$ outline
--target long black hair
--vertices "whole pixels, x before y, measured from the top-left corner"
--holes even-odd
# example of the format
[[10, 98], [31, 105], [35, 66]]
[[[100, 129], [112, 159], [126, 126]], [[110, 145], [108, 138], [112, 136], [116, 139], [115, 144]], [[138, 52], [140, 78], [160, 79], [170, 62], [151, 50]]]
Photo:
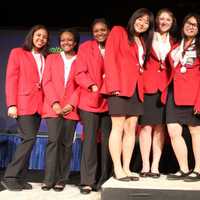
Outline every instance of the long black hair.
[[76, 44], [74, 48], [73, 49], [76, 53], [78, 50], [80, 39], [80, 35], [76, 28], [70, 27], [72, 28], [68, 28], [62, 29], [59, 33], [59, 37], [58, 40], [60, 45], [60, 39], [62, 34], [66, 32], [68, 32], [72, 34], [75, 42], [76, 42]]
[[200, 15], [196, 13], [190, 13], [184, 18], [182, 26], [182, 38], [183, 38], [187, 37], [184, 35], [183, 28], [185, 24], [188, 20], [188, 19], [193, 17], [195, 18], [197, 22], [197, 26], [198, 30], [197, 35], [195, 37], [195, 47], [197, 54], [198, 57], [200, 57]]
[[146, 8], [140, 8], [133, 13], [128, 22], [127, 28], [129, 41], [133, 41], [134, 40], [135, 32], [134, 26], [136, 19], [145, 15], [148, 15], [149, 17], [149, 27], [147, 31], [143, 33], [141, 33], [141, 37], [142, 36], [144, 40], [144, 44], [146, 49], [146, 53], [144, 63], [144, 68], [146, 63], [146, 62], [148, 59], [150, 54], [152, 43], [154, 31], [154, 17], [153, 13]]
[[33, 47], [34, 47], [33, 42], [33, 36], [36, 31], [40, 29], [44, 29], [47, 33], [48, 37], [47, 39], [47, 43], [43, 46], [40, 52], [45, 56], [48, 54], [49, 46], [49, 33], [47, 29], [44, 25], [39, 24], [34, 26], [33, 26], [28, 33], [25, 38], [24, 42], [22, 46], [23, 49], [28, 51], [32, 51]]

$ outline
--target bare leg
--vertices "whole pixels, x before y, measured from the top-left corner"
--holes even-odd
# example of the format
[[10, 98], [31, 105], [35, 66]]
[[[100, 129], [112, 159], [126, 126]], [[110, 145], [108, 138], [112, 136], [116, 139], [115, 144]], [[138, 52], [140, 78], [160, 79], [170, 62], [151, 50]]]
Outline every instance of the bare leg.
[[189, 126], [190, 134], [191, 132], [192, 142], [192, 146], [195, 160], [195, 164], [194, 171], [200, 173], [200, 126]]
[[152, 133], [152, 126], [148, 125], [144, 125], [146, 126], [143, 126], [139, 134], [139, 141], [140, 149], [142, 160], [142, 168], [141, 172], [149, 172], [150, 168], [150, 154], [151, 150], [152, 136], [151, 131]]
[[186, 144], [184, 138], [182, 136], [182, 126], [180, 124], [176, 123], [169, 123], [171, 124], [167, 124], [167, 126], [169, 134], [171, 141], [172, 146], [179, 164], [180, 169], [185, 173], [187, 173], [189, 171], [188, 166], [188, 153]]
[[125, 121], [125, 117], [120, 117], [122, 116], [116, 117], [118, 116], [113, 116], [111, 117], [112, 121], [112, 128], [109, 139], [109, 148], [110, 152], [114, 167], [114, 171], [117, 178], [127, 177], [125, 176], [127, 176], [125, 172], [123, 170], [121, 161], [122, 149], [122, 144], [123, 130]]
[[152, 146], [153, 152], [153, 159], [151, 167], [151, 172], [155, 173], [159, 173], [159, 164], [162, 153], [163, 148], [164, 144], [164, 126], [162, 125], [157, 125], [154, 127], [153, 138], [153, 142]]
[[130, 163], [132, 156], [133, 151], [135, 143], [135, 133], [138, 117], [136, 116], [132, 116], [127, 118], [126, 118], [124, 126], [124, 133], [122, 147], [123, 166], [123, 169], [125, 173], [129, 176], [133, 175], [132, 174], [130, 170]]

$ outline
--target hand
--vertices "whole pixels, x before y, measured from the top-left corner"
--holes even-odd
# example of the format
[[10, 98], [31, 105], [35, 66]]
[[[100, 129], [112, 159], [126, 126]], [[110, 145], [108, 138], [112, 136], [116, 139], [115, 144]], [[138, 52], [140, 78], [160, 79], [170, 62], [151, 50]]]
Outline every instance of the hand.
[[200, 112], [195, 109], [194, 110], [194, 115], [196, 115], [200, 114]]
[[95, 84], [89, 87], [89, 89], [93, 92], [97, 92], [98, 90], [98, 86]]
[[59, 103], [58, 104], [57, 102], [53, 104], [52, 108], [57, 115], [62, 115], [62, 109]]
[[62, 113], [63, 111], [63, 115], [65, 115], [69, 113], [73, 110], [73, 106], [69, 104], [68, 104], [63, 108]]
[[115, 96], [119, 96], [120, 94], [120, 92], [118, 91], [114, 91], [110, 93]]
[[8, 116], [12, 118], [17, 118], [17, 107], [15, 106], [10, 106], [8, 109]]

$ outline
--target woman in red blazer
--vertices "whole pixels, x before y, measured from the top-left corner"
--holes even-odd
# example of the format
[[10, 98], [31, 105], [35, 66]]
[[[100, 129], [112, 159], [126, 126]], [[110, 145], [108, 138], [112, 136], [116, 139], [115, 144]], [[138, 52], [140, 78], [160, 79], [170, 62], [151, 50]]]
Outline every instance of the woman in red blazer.
[[[111, 121], [107, 111], [108, 111], [108, 107], [106, 99], [99, 93], [103, 82], [104, 70], [104, 65], [105, 43], [109, 33], [108, 23], [104, 19], [96, 19], [92, 25], [92, 32], [94, 39], [84, 42], [80, 47], [78, 51], [76, 63], [75, 62], [76, 68], [75, 79], [77, 83], [80, 87], [80, 100], [78, 106], [81, 121], [83, 125], [84, 139], [82, 146], [81, 168], [80, 172], [81, 176], [81, 184], [82, 186], [80, 190], [81, 194], [86, 194], [90, 193], [94, 189], [99, 189], [102, 183], [106, 181], [109, 177], [109, 162], [110, 158], [108, 148], [108, 140], [111, 127]], [[101, 132], [101, 146], [102, 148], [101, 153], [102, 161], [100, 177], [98, 180], [97, 175], [97, 145], [96, 138], [98, 131], [99, 128]]]
[[[143, 114], [143, 107], [142, 103], [143, 99], [143, 74], [145, 63], [148, 58], [153, 36], [154, 20], [152, 13], [147, 9], [143, 8], [134, 12], [128, 23], [128, 28], [124, 29], [123, 27], [117, 26], [113, 28], [109, 36], [106, 44], [105, 65], [105, 84], [102, 92], [108, 94], [109, 112], [112, 118], [112, 129], [109, 141], [109, 147], [114, 166], [115, 177], [119, 180], [123, 181], [138, 180], [138, 177], [133, 176], [130, 170], [130, 163], [135, 141], [135, 131], [139, 114]], [[122, 156], [122, 162], [120, 161]]]
[[[142, 169], [140, 173], [140, 177], [146, 177], [150, 176], [154, 178], [160, 177], [159, 168], [159, 163], [161, 156], [164, 143], [165, 119], [165, 112], [164, 107], [160, 100], [161, 94], [168, 81], [169, 77], [169, 67], [166, 62], [167, 55], [171, 49], [174, 42], [172, 35], [175, 29], [176, 24], [176, 20], [173, 14], [170, 10], [166, 9], [162, 9], [158, 11], [156, 18], [156, 31], [154, 35], [150, 56], [146, 64], [146, 67], [143, 74], [144, 82], [144, 115], [140, 116], [139, 122], [141, 126], [141, 130], [139, 135], [140, 145], [140, 150], [142, 158]], [[150, 167], [150, 159], [151, 145], [153, 156], [152, 164]]]
[[60, 53], [51, 54], [47, 57], [43, 80], [44, 98], [43, 111], [42, 115], [46, 120], [48, 128], [48, 142], [46, 152], [46, 159], [45, 176], [42, 187], [43, 190], [49, 190], [52, 188], [56, 191], [62, 191], [65, 186], [65, 182], [68, 177], [70, 170], [70, 165], [72, 150], [72, 146], [77, 120], [80, 120], [76, 110], [76, 106], [78, 102], [77, 89], [78, 89], [74, 79], [75, 67], [74, 63], [76, 58], [76, 51], [78, 46], [79, 40], [79, 35], [74, 28], [69, 28], [62, 31], [59, 36], [59, 41], [60, 47], [64, 50]]
[[[200, 43], [200, 16], [196, 14], [190, 14], [185, 17], [183, 22], [182, 31], [182, 39], [179, 44], [175, 46], [172, 50], [169, 55], [169, 59], [171, 67], [171, 75], [169, 83], [167, 100], [166, 105], [166, 118], [167, 126], [172, 146], [179, 164], [180, 169], [177, 173], [168, 175], [168, 179], [173, 180], [181, 179], [185, 181], [200, 181], [200, 121], [199, 113], [200, 113]], [[188, 165], [188, 153], [186, 144], [182, 135], [182, 126], [183, 124], [187, 125], [191, 134], [193, 151], [194, 152], [195, 164], [193, 171], [190, 171]], [[165, 96], [166, 92], [163, 92], [163, 101]]]
[[18, 191], [24, 189], [30, 189], [33, 187], [31, 185], [25, 182], [23, 172], [28, 168], [28, 164], [31, 151], [33, 146], [35, 142], [37, 132], [40, 124], [43, 100], [43, 92], [41, 84], [43, 76], [43, 72], [45, 63], [45, 58], [47, 51], [49, 36], [47, 29], [42, 25], [35, 25], [29, 32], [26, 37], [22, 48], [15, 48], [11, 51], [8, 62], [6, 76], [6, 98], [8, 109], [8, 116], [16, 119], [19, 126], [22, 141], [19, 145], [11, 162], [6, 169], [4, 177], [2, 181], [2, 184], [6, 189]]

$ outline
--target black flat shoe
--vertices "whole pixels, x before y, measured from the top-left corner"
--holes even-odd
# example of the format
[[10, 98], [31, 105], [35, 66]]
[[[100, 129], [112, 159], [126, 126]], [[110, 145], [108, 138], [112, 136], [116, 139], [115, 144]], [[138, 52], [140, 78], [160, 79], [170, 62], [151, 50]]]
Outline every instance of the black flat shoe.
[[139, 177], [135, 176], [127, 176], [129, 177], [131, 181], [139, 181]]
[[88, 194], [92, 191], [92, 187], [88, 186], [84, 186], [80, 188], [80, 193], [83, 194]]
[[53, 186], [54, 191], [59, 192], [63, 191], [65, 187], [65, 185], [61, 184], [57, 184]]
[[119, 178], [118, 178], [114, 175], [113, 174], [113, 178], [119, 181], [127, 182], [131, 181], [131, 178], [128, 176], [123, 177]]
[[186, 172], [184, 172], [181, 170], [180, 170], [174, 174], [171, 174], [167, 175], [167, 179], [170, 180], [182, 180], [186, 177], [191, 173], [190, 171], [185, 173]]
[[41, 189], [44, 191], [48, 191], [53, 188], [53, 185], [47, 185], [45, 184], [41, 186]]
[[141, 172], [140, 171], [139, 176], [143, 178], [149, 177], [150, 173], [151, 172]]
[[2, 186], [6, 189], [12, 191], [22, 191], [23, 189], [23, 188], [19, 183], [17, 180], [18, 179], [8, 179], [10, 178], [6, 179], [8, 178], [3, 178], [3, 180], [1, 182]]
[[149, 177], [154, 178], [159, 178], [160, 177], [160, 173], [150, 172], [149, 173]]
[[32, 185], [27, 182], [23, 180], [20, 180], [18, 181], [20, 185], [21, 185], [24, 190], [31, 190], [32, 189]]
[[200, 173], [198, 172], [192, 171], [194, 172], [192, 172], [187, 176], [184, 178], [184, 181], [187, 182], [193, 182], [200, 181]]

